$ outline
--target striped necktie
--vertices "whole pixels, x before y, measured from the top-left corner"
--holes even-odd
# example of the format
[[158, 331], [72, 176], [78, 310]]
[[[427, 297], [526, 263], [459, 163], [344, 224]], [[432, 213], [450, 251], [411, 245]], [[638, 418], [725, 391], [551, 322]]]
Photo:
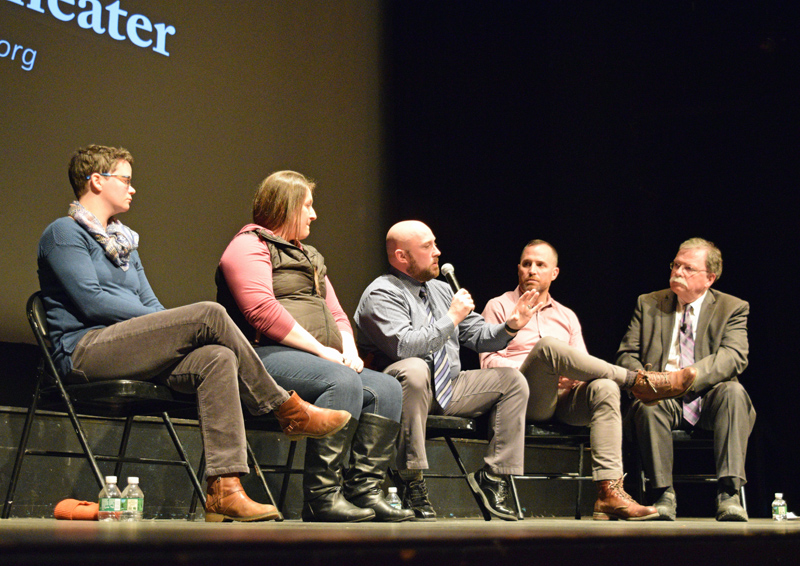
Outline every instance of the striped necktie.
[[[443, 410], [446, 408], [450, 401], [452, 396], [452, 382], [450, 374], [451, 367], [448, 358], [445, 345], [437, 351], [433, 353], [433, 362], [434, 370], [433, 377], [435, 396], [437, 401]], [[426, 287], [423, 285], [420, 290], [420, 295], [426, 308], [430, 325], [434, 325], [435, 321], [430, 304]]]
[[[679, 336], [680, 356], [680, 364], [682, 368], [690, 366], [695, 363], [694, 350], [695, 345], [691, 315], [692, 309], [692, 305], [686, 305], [684, 311], [680, 326]], [[698, 422], [700, 414], [702, 402], [702, 397], [691, 392], [686, 395], [682, 399], [684, 419], [692, 425], [694, 425]]]

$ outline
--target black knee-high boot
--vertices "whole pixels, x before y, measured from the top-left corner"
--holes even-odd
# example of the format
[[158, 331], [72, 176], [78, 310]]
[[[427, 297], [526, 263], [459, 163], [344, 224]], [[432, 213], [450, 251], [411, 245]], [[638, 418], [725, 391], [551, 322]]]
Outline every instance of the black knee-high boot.
[[398, 522], [414, 519], [413, 510], [394, 508], [385, 501], [381, 487], [389, 465], [394, 460], [396, 439], [400, 428], [399, 423], [375, 414], [362, 414], [351, 447], [350, 467], [345, 473], [344, 494], [348, 501], [359, 507], [373, 509], [375, 513], [375, 521], [390, 522]]
[[319, 439], [309, 438], [306, 445], [305, 464], [303, 479], [304, 502], [301, 515], [304, 522], [356, 522], [372, 520], [375, 516], [374, 510], [360, 508], [347, 501], [342, 493], [343, 475], [343, 467], [349, 448], [358, 425], [358, 421], [351, 418], [347, 425], [339, 431], [328, 437]]

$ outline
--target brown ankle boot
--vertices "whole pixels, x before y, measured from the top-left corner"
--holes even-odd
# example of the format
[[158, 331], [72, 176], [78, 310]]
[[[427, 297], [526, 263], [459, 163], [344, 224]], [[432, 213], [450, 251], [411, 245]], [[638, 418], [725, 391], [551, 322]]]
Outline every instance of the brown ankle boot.
[[634, 383], [630, 390], [632, 394], [646, 405], [656, 405], [660, 400], [681, 397], [693, 383], [697, 375], [697, 369], [690, 367], [678, 371], [670, 372], [654, 372], [639, 370]]
[[291, 391], [291, 397], [274, 412], [285, 435], [294, 438], [323, 438], [336, 433], [344, 427], [351, 417], [349, 412], [342, 410], [335, 410], [320, 408], [301, 399], [295, 392]]
[[640, 505], [629, 495], [623, 489], [623, 477], [617, 480], [606, 480], [596, 482], [598, 490], [598, 498], [594, 505], [593, 520], [635, 520], [637, 521], [657, 519], [659, 515], [655, 507]]
[[222, 522], [235, 521], [250, 522], [282, 519], [281, 513], [272, 505], [257, 503], [250, 499], [245, 492], [238, 477], [217, 476], [208, 479], [206, 510], [205, 518], [206, 522]]

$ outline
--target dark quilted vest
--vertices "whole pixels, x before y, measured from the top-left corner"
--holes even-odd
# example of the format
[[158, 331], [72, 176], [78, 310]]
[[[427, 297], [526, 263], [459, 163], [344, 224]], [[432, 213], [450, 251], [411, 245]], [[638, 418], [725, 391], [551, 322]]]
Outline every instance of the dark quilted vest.
[[[302, 249], [262, 229], [253, 232], [266, 242], [270, 251], [272, 267], [273, 290], [276, 298], [295, 320], [302, 327], [324, 345], [342, 351], [342, 338], [332, 314], [325, 301], [326, 294], [324, 257], [313, 247], [306, 246]], [[239, 310], [219, 268], [216, 275], [217, 291], [217, 301], [222, 304], [239, 327], [252, 342], [259, 344], [271, 344], [275, 342], [260, 335], [245, 319]]]

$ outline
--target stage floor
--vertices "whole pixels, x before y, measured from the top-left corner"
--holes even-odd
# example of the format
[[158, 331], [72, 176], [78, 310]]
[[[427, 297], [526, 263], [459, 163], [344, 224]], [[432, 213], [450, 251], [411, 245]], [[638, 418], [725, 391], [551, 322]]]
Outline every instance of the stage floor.
[[387, 566], [394, 564], [480, 564], [486, 566], [533, 564], [672, 564], [760, 564], [794, 564], [800, 562], [800, 521], [777, 523], [763, 518], [744, 523], [718, 523], [712, 519], [691, 519], [674, 522], [603, 522], [587, 520], [536, 518], [513, 523], [473, 519], [463, 520], [441, 520], [431, 523], [377, 524], [311, 524], [293, 521], [246, 524], [236, 523], [216, 524], [175, 520], [144, 521], [140, 523], [109, 523], [57, 521], [53, 519], [12, 519], [0, 521], [0, 553], [5, 564], [160, 565], [164, 564], [213, 565], [253, 562], [279, 564], [301, 560], [305, 564], [368, 564]]

